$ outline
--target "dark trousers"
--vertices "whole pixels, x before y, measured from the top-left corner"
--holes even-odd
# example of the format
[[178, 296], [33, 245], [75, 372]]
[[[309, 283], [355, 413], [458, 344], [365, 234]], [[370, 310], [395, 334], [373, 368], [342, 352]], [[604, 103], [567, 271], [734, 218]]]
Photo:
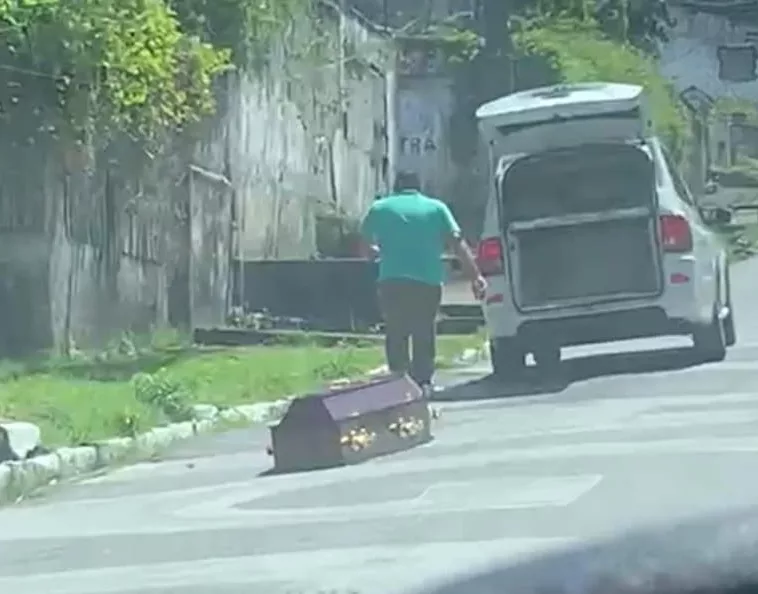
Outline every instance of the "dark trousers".
[[[441, 287], [410, 280], [397, 279], [378, 282], [378, 298], [385, 325], [385, 346], [387, 362], [390, 371], [396, 373], [409, 373], [418, 384], [431, 382], [434, 371], [436, 351], [436, 318], [441, 299]], [[409, 339], [412, 346], [412, 357], [409, 357]]]

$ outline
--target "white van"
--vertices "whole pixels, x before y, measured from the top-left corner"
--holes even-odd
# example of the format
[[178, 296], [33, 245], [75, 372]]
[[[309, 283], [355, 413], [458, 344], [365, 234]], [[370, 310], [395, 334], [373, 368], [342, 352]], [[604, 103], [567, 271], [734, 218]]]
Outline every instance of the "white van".
[[560, 361], [561, 347], [663, 335], [692, 335], [698, 355], [708, 361], [722, 360], [736, 338], [730, 292], [727, 252], [720, 238], [705, 224], [696, 203], [666, 149], [653, 134], [642, 87], [622, 84], [589, 83], [539, 88], [506, 96], [481, 106], [476, 114], [482, 139], [488, 144], [492, 183], [476, 258], [490, 285], [482, 307], [490, 336], [492, 362], [495, 374], [512, 376], [524, 369], [526, 354], [532, 353], [538, 365], [553, 366]]

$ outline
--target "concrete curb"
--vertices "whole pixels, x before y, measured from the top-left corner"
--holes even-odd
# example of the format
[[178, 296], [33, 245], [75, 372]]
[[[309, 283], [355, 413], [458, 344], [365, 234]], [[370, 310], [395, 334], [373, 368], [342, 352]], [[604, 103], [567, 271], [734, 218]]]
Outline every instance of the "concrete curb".
[[41, 445], [41, 434], [40, 429], [36, 424], [28, 422], [7, 420], [0, 418], [0, 460], [18, 460], [23, 459], [37, 450]]
[[[149, 460], [173, 443], [202, 433], [206, 433], [226, 423], [267, 424], [275, 422], [282, 417], [294, 397], [290, 397], [271, 402], [242, 405], [222, 410], [211, 404], [199, 404], [194, 406], [194, 420], [158, 427], [132, 438], [112, 438], [87, 446], [60, 448], [51, 453], [23, 460], [0, 463], [0, 504], [20, 501], [35, 490], [78, 475], [84, 474], [126, 461], [140, 461]], [[482, 350], [468, 349], [454, 360], [456, 364], [465, 365], [475, 362], [482, 354]], [[374, 376], [386, 372], [385, 366], [369, 371], [367, 375]]]
[[74, 476], [98, 470], [121, 462], [147, 460], [158, 454], [171, 444], [210, 431], [226, 422], [265, 423], [274, 421], [284, 413], [291, 399], [283, 399], [278, 401], [242, 406], [221, 410], [211, 405], [197, 405], [195, 413], [197, 418], [192, 421], [171, 424], [156, 428], [132, 438], [113, 438], [85, 446], [60, 448], [51, 453], [19, 461], [10, 461], [0, 464], [0, 504], [18, 501], [37, 489]]

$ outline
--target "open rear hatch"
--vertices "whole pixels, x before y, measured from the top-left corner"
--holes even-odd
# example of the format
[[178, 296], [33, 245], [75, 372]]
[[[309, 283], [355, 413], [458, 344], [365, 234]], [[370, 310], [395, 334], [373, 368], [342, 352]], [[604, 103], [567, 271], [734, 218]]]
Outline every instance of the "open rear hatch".
[[658, 246], [657, 199], [654, 164], [644, 148], [631, 144], [615, 143], [585, 145], [524, 156], [513, 161], [500, 176], [503, 221], [514, 301], [520, 310], [546, 309], [639, 298], [660, 294], [662, 289], [661, 258]]

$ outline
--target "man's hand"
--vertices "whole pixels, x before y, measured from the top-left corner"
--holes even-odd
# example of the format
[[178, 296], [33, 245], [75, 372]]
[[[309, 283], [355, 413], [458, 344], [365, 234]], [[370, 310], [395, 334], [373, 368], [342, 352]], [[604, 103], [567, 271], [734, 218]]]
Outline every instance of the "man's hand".
[[480, 301], [484, 299], [486, 294], [487, 286], [487, 280], [482, 276], [480, 275], [472, 281], [471, 285], [473, 294], [476, 299]]
[[487, 287], [487, 282], [479, 270], [473, 255], [465, 240], [457, 236], [448, 238], [448, 244], [453, 250], [455, 254], [458, 258], [465, 274], [471, 282], [472, 291], [476, 299], [480, 300], [484, 299]]
[[360, 248], [361, 256], [369, 260], [376, 260], [379, 256], [379, 248], [377, 245], [368, 243], [362, 240]]

